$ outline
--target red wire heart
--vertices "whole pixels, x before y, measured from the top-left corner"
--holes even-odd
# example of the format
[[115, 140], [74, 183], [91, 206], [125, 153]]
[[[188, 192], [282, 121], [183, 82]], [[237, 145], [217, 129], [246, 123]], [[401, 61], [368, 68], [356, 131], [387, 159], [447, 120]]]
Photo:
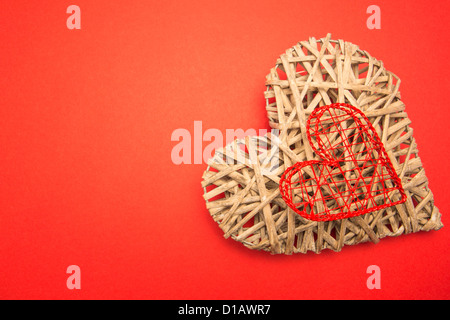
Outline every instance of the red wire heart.
[[367, 117], [359, 109], [347, 104], [338, 103], [321, 107], [314, 110], [307, 121], [307, 134], [309, 142], [315, 153], [324, 159], [299, 162], [287, 169], [283, 174], [280, 181], [280, 189], [282, 197], [289, 207], [306, 219], [317, 221], [328, 221], [353, 217], [396, 205], [406, 201], [406, 194], [378, 135]]

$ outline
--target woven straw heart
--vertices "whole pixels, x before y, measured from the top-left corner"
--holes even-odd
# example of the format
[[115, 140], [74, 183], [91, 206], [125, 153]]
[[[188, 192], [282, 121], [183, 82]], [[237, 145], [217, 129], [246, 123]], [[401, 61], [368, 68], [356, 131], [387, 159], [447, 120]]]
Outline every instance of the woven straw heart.
[[[319, 39], [311, 38], [295, 44], [280, 55], [266, 78], [266, 108], [269, 124], [273, 131], [267, 135], [236, 140], [222, 148], [217, 149], [203, 175], [202, 185], [207, 209], [211, 217], [218, 225], [226, 238], [232, 238], [248, 248], [278, 254], [306, 253], [310, 251], [319, 253], [326, 249], [340, 251], [344, 246], [360, 244], [369, 241], [376, 243], [381, 239], [422, 231], [438, 230], [443, 227], [440, 212], [434, 201], [413, 134], [413, 130], [400, 95], [400, 78], [385, 68], [382, 62], [348, 41], [331, 39], [331, 34]], [[309, 214], [308, 219], [299, 214], [283, 199], [280, 187], [281, 176], [294, 173], [289, 180], [294, 183], [301, 179], [317, 178], [305, 183], [307, 188], [314, 184], [321, 187], [326, 198], [307, 209], [294, 207]], [[329, 112], [319, 113], [319, 109], [334, 103], [348, 103], [361, 113], [351, 111], [354, 117], [348, 115], [349, 110], [332, 109], [338, 114], [349, 119], [340, 123], [342, 131], [335, 133], [331, 124], [325, 120], [330, 117]], [[365, 209], [374, 210], [363, 215], [338, 219], [338, 201], [348, 204], [340, 210], [351, 214]], [[295, 185], [289, 185], [293, 192], [289, 196], [293, 203], [305, 203]], [[311, 211], [318, 217], [332, 217], [338, 220], [311, 221]], [[339, 142], [342, 135], [348, 136], [351, 149]], [[406, 202], [393, 205], [403, 199], [406, 193]], [[322, 171], [322, 176], [313, 176], [313, 167], [318, 175]], [[287, 170], [297, 163], [297, 169]], [[330, 212], [324, 214], [325, 204]], [[351, 153], [355, 159], [345, 157]], [[306, 189], [308, 195], [315, 192]], [[397, 174], [401, 184], [394, 178]], [[365, 161], [367, 156], [373, 160]]]
[[406, 195], [398, 177], [375, 130], [365, 115], [359, 110], [348, 104], [337, 103], [315, 109], [308, 119], [307, 128], [308, 139], [314, 151], [324, 160], [320, 161], [315, 160], [296, 163], [285, 171], [280, 180], [280, 191], [288, 206], [306, 219], [317, 221], [328, 221], [353, 217], [396, 205], [406, 201]]

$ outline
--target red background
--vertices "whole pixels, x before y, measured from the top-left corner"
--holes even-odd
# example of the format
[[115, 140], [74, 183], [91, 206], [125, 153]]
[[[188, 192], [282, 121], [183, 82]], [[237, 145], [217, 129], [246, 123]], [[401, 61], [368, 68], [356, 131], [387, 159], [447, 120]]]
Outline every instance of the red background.
[[[261, 1], [174, 1], [16, 1], [1, 1], [0, 15], [0, 299], [325, 299], [425, 299], [450, 297], [448, 193], [449, 187], [449, 110], [446, 99], [449, 83], [447, 2], [441, 1]], [[401, 91], [429, 181], [445, 227], [439, 231], [423, 232], [345, 248], [339, 253], [327, 250], [318, 255], [272, 256], [264, 252], [251, 251], [231, 239], [225, 240], [221, 231], [209, 216], [202, 198], [201, 177], [206, 165], [174, 165], [171, 160], [171, 133], [178, 128], [186, 128], [193, 134], [194, 120], [202, 121], [204, 129], [268, 128], [263, 95], [265, 77], [280, 54], [300, 40], [324, 37], [330, 31], [334, 39], [350, 40], [377, 58], [402, 79]], [[66, 288], [66, 267], [73, 264], [81, 267], [81, 291]], [[71, 3], [81, 7], [81, 30], [68, 30], [66, 9]], [[381, 30], [368, 30], [366, 9], [371, 3], [381, 7]], [[374, 264], [381, 268], [381, 290], [366, 289], [367, 267]]]

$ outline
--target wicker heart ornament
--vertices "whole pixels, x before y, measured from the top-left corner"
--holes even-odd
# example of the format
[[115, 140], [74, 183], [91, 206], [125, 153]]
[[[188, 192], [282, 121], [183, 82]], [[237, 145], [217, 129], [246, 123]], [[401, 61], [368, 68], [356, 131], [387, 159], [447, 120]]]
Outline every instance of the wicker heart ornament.
[[280, 179], [280, 188], [281, 194], [288, 206], [306, 219], [317, 221], [328, 221], [353, 217], [396, 205], [406, 201], [406, 195], [379, 138], [371, 124], [362, 112], [347, 104], [332, 104], [332, 105], [316, 108], [309, 117], [307, 124], [307, 133], [309, 142], [314, 151], [324, 160], [314, 160], [297, 163], [286, 170]]
[[[265, 108], [272, 132], [264, 136], [240, 138], [216, 151], [203, 175], [203, 197], [210, 215], [223, 232], [225, 238], [231, 238], [254, 250], [263, 250], [275, 254], [286, 254], [314, 252], [319, 253], [325, 249], [340, 251], [344, 246], [370, 242], [376, 243], [382, 239], [422, 231], [438, 230], [443, 227], [439, 210], [435, 205], [406, 110], [399, 93], [400, 79], [385, 68], [382, 62], [352, 43], [341, 40], [332, 40], [328, 34], [325, 38], [300, 41], [280, 55], [275, 64], [266, 77]], [[308, 210], [297, 205], [311, 201], [306, 195], [300, 196], [301, 188], [295, 190], [297, 181], [303, 181], [307, 193], [313, 200]], [[347, 119], [336, 124], [329, 122], [330, 110]], [[321, 109], [336, 103], [353, 106], [341, 109]], [[316, 217], [335, 215], [335, 219], [312, 220], [310, 215], [312, 211]], [[291, 185], [283, 198], [280, 188], [289, 179]], [[312, 165], [304, 166], [305, 162], [313, 164], [318, 174], [322, 170], [322, 177], [314, 176]], [[315, 194], [313, 185], [323, 185], [321, 194]], [[356, 213], [360, 215], [341, 218], [340, 214]], [[303, 168], [290, 169], [297, 164]], [[289, 205], [288, 197], [295, 206]], [[360, 210], [369, 210], [364, 215]], [[287, 180], [289, 172], [294, 174]], [[298, 211], [308, 214], [302, 216]]]

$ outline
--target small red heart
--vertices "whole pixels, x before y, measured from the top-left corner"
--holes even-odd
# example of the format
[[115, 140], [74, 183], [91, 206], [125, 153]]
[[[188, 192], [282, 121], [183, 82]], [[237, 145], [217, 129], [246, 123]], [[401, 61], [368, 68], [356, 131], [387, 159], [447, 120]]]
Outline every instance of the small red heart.
[[331, 105], [320, 107], [314, 110], [307, 121], [307, 134], [309, 142], [315, 153], [321, 157], [322, 161], [314, 160], [297, 163], [286, 170], [281, 177], [280, 186], [281, 195], [289, 207], [306, 219], [317, 221], [328, 221], [353, 217], [396, 205], [406, 201], [406, 194], [378, 135], [367, 117], [358, 109], [348, 104], [336, 103]]

